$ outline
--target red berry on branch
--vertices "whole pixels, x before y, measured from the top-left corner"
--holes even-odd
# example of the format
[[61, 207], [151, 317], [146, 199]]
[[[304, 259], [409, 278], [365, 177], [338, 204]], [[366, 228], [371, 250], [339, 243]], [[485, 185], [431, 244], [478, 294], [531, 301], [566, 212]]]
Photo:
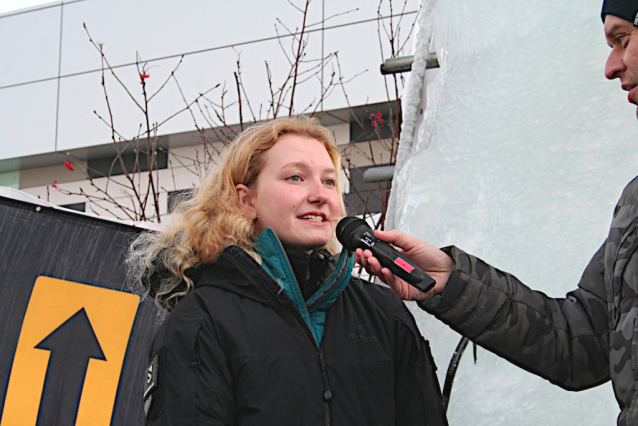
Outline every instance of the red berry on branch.
[[74, 169], [72, 165], [68, 161], [64, 161], [64, 166], [71, 171], [74, 171]]

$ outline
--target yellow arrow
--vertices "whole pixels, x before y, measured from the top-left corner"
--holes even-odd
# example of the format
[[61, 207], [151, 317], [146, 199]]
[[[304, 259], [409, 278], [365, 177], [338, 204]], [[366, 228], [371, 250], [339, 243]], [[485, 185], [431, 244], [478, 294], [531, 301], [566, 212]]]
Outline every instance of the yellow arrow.
[[34, 348], [43, 340], [78, 311], [84, 309], [107, 360], [91, 359], [88, 364], [77, 415], [76, 425], [97, 426], [110, 426], [120, 375], [129, 338], [139, 304], [139, 297], [133, 294], [42, 276], [36, 279], [23, 323], [12, 367], [0, 426], [32, 426], [36, 425], [50, 355], [51, 351]]

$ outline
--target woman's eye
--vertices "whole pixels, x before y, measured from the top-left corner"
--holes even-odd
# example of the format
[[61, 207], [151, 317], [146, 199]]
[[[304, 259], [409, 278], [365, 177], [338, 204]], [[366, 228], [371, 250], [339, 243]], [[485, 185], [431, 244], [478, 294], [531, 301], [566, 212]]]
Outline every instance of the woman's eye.
[[330, 186], [335, 186], [336, 184], [335, 180], [329, 179], [325, 181], [326, 184]]
[[300, 176], [294, 175], [296, 176], [292, 176], [288, 178], [290, 180], [294, 182], [298, 182], [302, 180], [301, 179]]

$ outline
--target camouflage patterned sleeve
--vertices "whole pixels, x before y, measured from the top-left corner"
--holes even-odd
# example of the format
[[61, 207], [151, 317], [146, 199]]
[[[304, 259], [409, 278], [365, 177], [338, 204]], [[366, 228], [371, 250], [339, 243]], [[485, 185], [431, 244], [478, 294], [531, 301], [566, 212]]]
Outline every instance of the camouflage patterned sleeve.
[[609, 380], [609, 344], [608, 315], [603, 265], [604, 243], [587, 266], [577, 289], [569, 293], [562, 299], [551, 298], [540, 292], [533, 291], [512, 275], [501, 271], [455, 247], [443, 249], [455, 260], [456, 266], [444, 290], [419, 303], [421, 307], [476, 343], [515, 364], [567, 390], [580, 390], [596, 386]]

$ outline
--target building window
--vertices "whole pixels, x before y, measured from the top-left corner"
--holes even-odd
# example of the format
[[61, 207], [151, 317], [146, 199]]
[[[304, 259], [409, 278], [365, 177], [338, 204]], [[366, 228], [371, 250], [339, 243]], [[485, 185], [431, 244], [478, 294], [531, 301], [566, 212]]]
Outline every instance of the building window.
[[382, 182], [368, 183], [364, 181], [363, 174], [366, 170], [373, 167], [354, 167], [349, 170], [350, 180], [350, 189], [349, 193], [344, 195], [344, 200], [348, 214], [353, 215], [358, 215], [380, 213], [384, 210], [384, 206], [387, 205], [387, 198], [389, 195], [389, 188], [390, 182]]
[[[89, 178], [96, 178], [120, 175], [124, 174], [122, 167], [121, 162], [117, 156], [112, 156], [107, 158], [88, 160], [87, 165], [87, 171]], [[137, 156], [133, 153], [127, 153], [133, 149], [125, 149], [123, 154], [121, 155], [125, 168], [128, 173], [139, 172], [144, 172], [148, 171], [148, 162], [146, 154], [141, 153]], [[166, 169], [168, 164], [168, 153], [164, 150], [157, 150], [156, 154], [157, 170]]]
[[401, 116], [397, 119], [395, 106], [387, 103], [372, 105], [360, 109], [357, 113], [358, 120], [350, 121], [350, 138], [352, 143], [375, 141], [397, 137], [397, 130], [400, 126], [401, 122]]
[[72, 204], [60, 205], [60, 207], [81, 212], [86, 212], [86, 203], [76, 203]]

